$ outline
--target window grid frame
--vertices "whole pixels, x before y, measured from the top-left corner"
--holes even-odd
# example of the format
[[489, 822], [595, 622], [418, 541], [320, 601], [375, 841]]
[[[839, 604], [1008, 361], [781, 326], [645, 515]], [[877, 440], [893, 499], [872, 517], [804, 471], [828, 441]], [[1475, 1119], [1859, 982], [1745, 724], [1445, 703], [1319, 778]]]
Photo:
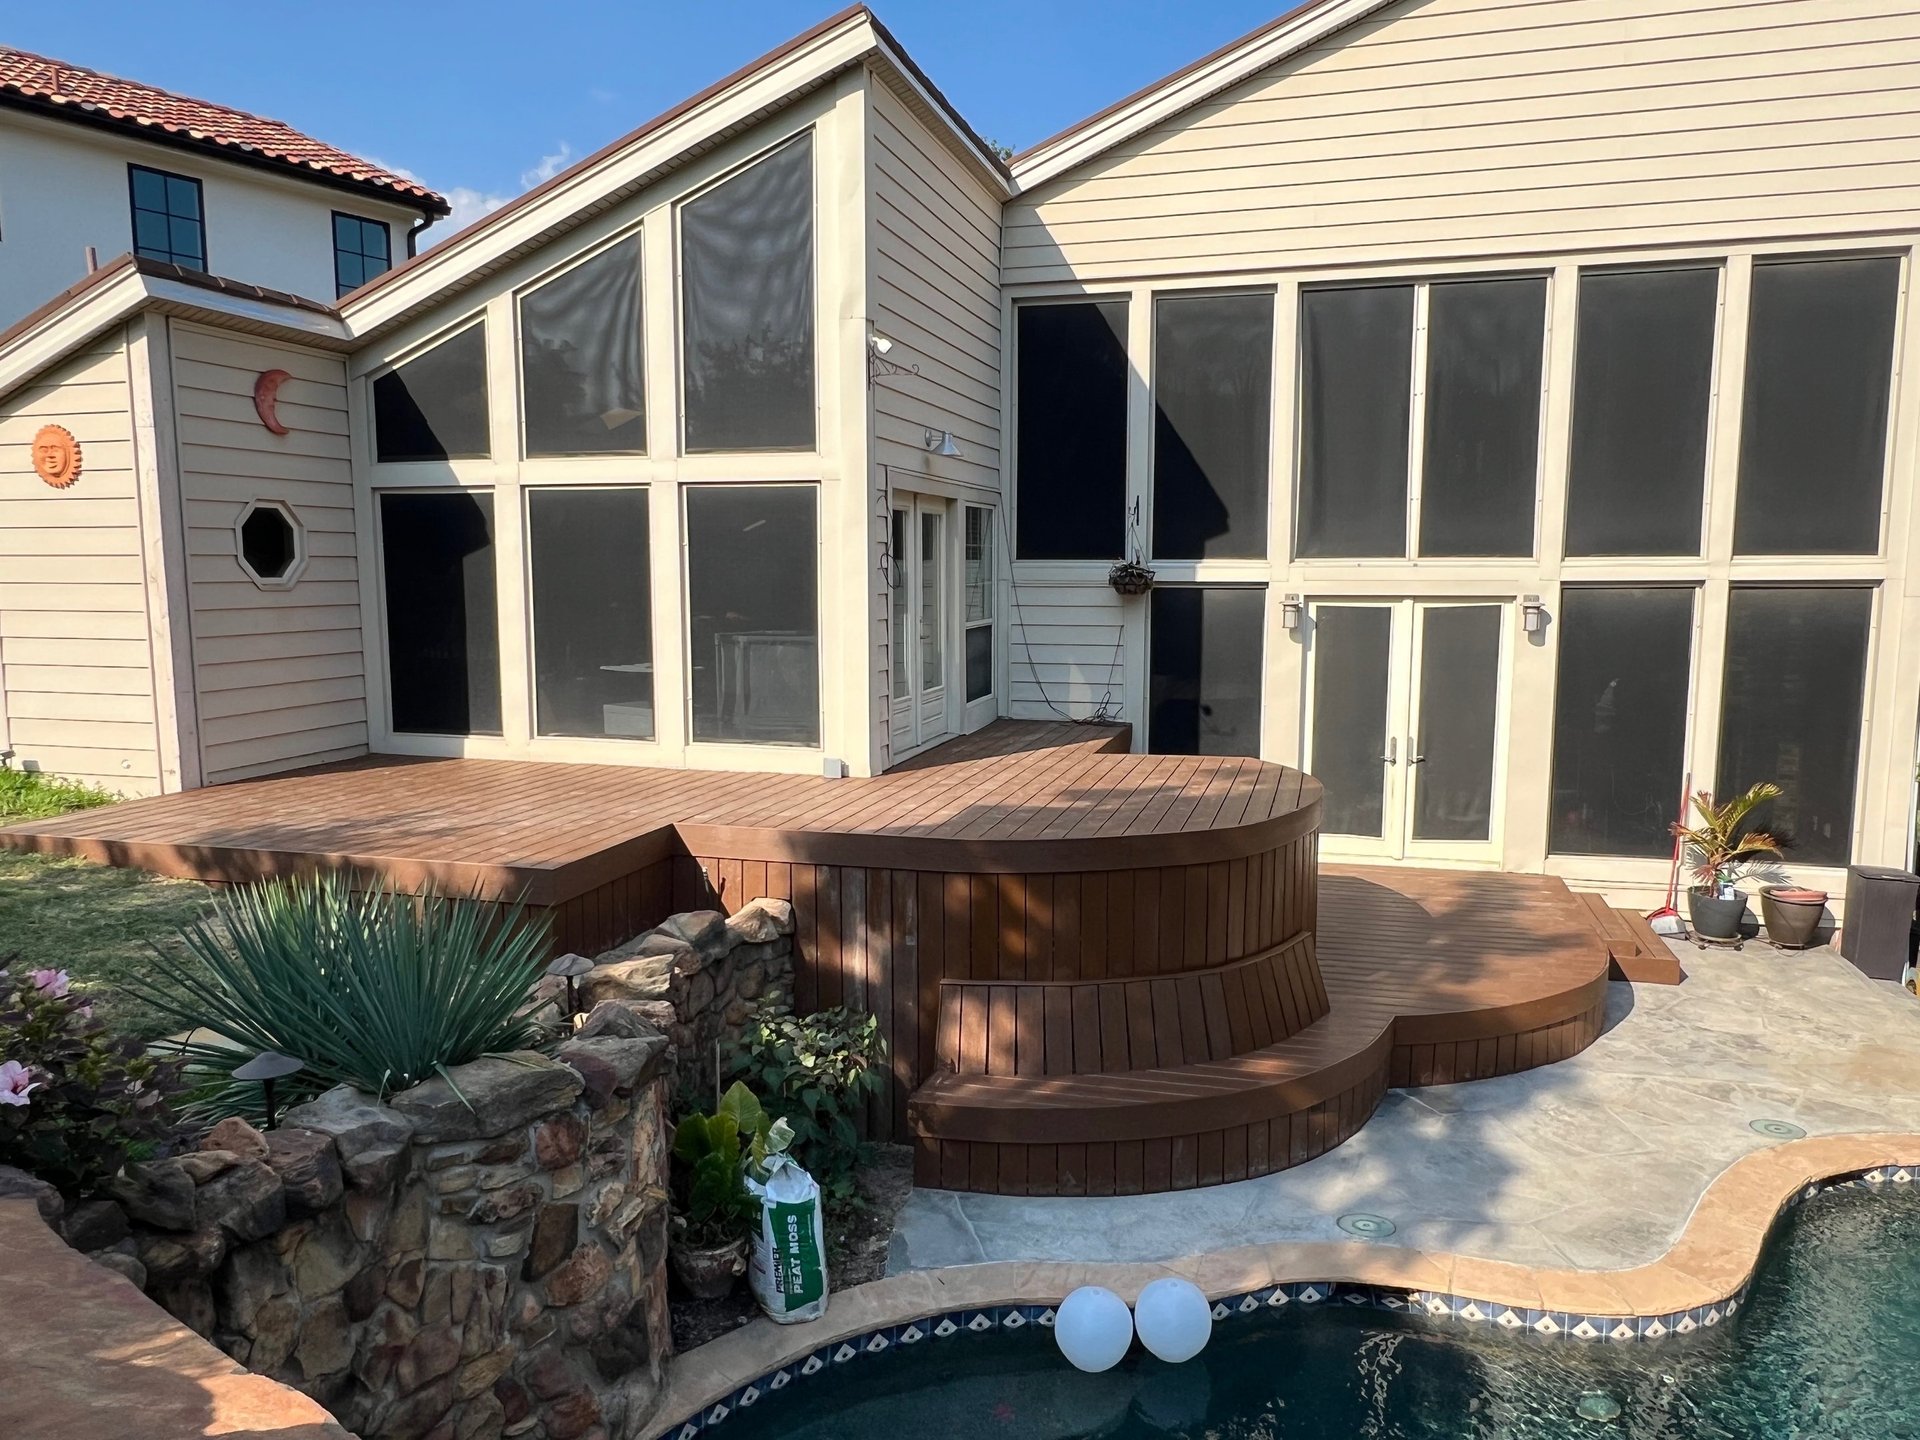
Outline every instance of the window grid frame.
[[[202, 274], [211, 274], [203, 181], [198, 178], [129, 161], [128, 171], [129, 218], [133, 253], [141, 258], [159, 261]], [[174, 222], [190, 218], [197, 228], [199, 245], [199, 265], [188, 264], [178, 259], [172, 245], [171, 229]], [[141, 244], [139, 237], [139, 215], [144, 214], [161, 216], [168, 224], [169, 240], [166, 255], [156, 254]], [[167, 197], [168, 208], [162, 212], [140, 204], [137, 177], [143, 174], [160, 178]], [[173, 185], [176, 181], [192, 187], [196, 213], [193, 217], [176, 216], [171, 207]]]

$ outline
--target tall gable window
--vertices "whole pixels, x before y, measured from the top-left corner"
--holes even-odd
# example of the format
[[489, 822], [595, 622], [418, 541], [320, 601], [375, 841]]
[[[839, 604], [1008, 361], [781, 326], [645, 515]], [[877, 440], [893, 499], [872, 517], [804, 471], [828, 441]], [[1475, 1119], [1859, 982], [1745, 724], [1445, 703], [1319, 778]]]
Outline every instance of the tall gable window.
[[1153, 379], [1155, 401], [1153, 555], [1168, 559], [1261, 558], [1266, 552], [1274, 304], [1271, 294], [1162, 296], [1155, 299]]
[[485, 325], [479, 322], [437, 343], [375, 379], [372, 386], [376, 457], [381, 462], [428, 461], [486, 457], [490, 451], [487, 409]]
[[680, 215], [683, 303], [683, 367], [685, 444], [688, 452], [810, 450], [816, 445], [813, 247], [813, 148], [811, 132], [801, 134], [683, 206]]
[[500, 734], [502, 727], [493, 496], [486, 491], [466, 492], [388, 492], [381, 495], [379, 512], [391, 723], [395, 732], [457, 735]]
[[1304, 558], [1405, 555], [1415, 291], [1410, 285], [1305, 290], [1301, 297], [1301, 447], [1296, 550]]
[[200, 271], [207, 269], [202, 186], [199, 180], [138, 165], [129, 165], [134, 251], [138, 256]]
[[1753, 269], [1735, 534], [1736, 554], [1872, 554], [1879, 544], [1900, 262], [1892, 257], [1760, 262]]
[[1025, 560], [1110, 560], [1122, 557], [1125, 541], [1128, 368], [1126, 341], [1128, 305], [1124, 299], [1022, 304], [1016, 309], [1016, 533], [1018, 557]]
[[390, 231], [386, 223], [334, 211], [332, 219], [337, 296], [343, 296], [391, 267]]
[[520, 299], [520, 345], [526, 455], [535, 457], [645, 452], [646, 446], [643, 387], [640, 236], [635, 234], [526, 292]]

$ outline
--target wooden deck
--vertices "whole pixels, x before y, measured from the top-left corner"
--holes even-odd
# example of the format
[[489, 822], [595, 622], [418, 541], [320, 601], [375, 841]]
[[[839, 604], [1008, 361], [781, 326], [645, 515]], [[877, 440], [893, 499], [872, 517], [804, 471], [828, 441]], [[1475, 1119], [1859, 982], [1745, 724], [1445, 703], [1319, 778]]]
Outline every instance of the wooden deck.
[[1003, 721], [871, 780], [497, 761], [378, 758], [118, 805], [0, 832], [0, 844], [228, 883], [317, 870], [544, 910], [557, 948], [595, 954], [680, 910], [735, 907], [759, 895], [791, 899], [796, 910], [796, 1002], [806, 1010], [842, 1005], [880, 1017], [892, 1071], [868, 1118], [872, 1132], [915, 1143], [920, 1183], [1017, 1193], [1135, 1193], [1257, 1175], [1322, 1153], [1362, 1124], [1386, 1087], [1502, 1074], [1570, 1055], [1598, 1034], [1610, 953], [1593, 919], [1557, 879], [1317, 866], [1320, 785], [1297, 770], [1243, 759], [1130, 755], [1126, 729]]

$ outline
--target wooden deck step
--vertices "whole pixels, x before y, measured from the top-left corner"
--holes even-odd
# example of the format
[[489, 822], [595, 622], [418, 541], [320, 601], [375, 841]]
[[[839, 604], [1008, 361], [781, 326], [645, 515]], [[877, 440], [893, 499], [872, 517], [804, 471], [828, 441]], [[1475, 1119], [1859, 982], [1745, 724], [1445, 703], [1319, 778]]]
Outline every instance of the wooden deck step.
[[1608, 946], [1613, 980], [1668, 985], [1679, 984], [1685, 977], [1678, 960], [1641, 913], [1611, 908], [1601, 895], [1590, 893], [1579, 893], [1575, 896]]

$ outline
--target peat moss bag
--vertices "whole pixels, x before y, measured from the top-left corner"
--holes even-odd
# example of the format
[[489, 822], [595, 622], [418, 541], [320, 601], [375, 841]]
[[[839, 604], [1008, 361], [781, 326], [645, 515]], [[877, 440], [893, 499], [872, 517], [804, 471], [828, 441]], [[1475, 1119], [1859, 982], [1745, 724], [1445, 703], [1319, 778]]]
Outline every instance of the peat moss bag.
[[765, 1182], [747, 1177], [747, 1187], [761, 1205], [760, 1223], [752, 1248], [749, 1276], [751, 1286], [766, 1315], [780, 1324], [815, 1320], [827, 1312], [828, 1284], [820, 1189], [810, 1174], [785, 1155], [769, 1157]]

